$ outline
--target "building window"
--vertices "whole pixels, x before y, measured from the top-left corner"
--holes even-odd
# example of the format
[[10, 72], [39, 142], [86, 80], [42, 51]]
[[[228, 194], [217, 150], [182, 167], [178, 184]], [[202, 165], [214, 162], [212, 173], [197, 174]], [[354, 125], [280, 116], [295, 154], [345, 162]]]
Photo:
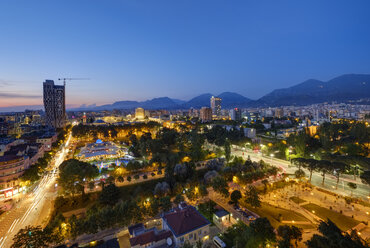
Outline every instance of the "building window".
[[192, 240], [193, 238], [193, 234], [191, 234], [193, 233], [189, 234], [189, 240]]
[[180, 240], [181, 243], [185, 242], [184, 241], [184, 237], [181, 237]]

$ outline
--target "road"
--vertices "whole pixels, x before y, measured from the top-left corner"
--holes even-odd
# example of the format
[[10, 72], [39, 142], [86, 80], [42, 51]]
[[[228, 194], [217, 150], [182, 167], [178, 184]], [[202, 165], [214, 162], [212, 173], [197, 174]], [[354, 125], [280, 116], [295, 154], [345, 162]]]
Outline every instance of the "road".
[[41, 180], [36, 188], [31, 193], [25, 194], [20, 197], [21, 199], [13, 208], [6, 213], [5, 212], [0, 220], [0, 248], [9, 248], [13, 242], [14, 235], [22, 228], [28, 225], [33, 225], [33, 226], [46, 224], [45, 220], [46, 220], [52, 208], [51, 204], [56, 196], [55, 184], [56, 180], [56, 175], [55, 171], [64, 160], [68, 152], [68, 148], [72, 134], [70, 134], [65, 144], [57, 154], [54, 163], [50, 164], [49, 167], [53, 173], [47, 173]]
[[[338, 189], [336, 189], [337, 179], [332, 175], [328, 173], [325, 178], [325, 186], [322, 185], [322, 178], [321, 173], [317, 172], [313, 172], [311, 182], [315, 186], [329, 190], [338, 194], [349, 196], [352, 195], [355, 197], [359, 197], [365, 200], [369, 200], [370, 192], [370, 186], [363, 184], [358, 178], [356, 181], [347, 177], [339, 179]], [[231, 151], [233, 155], [242, 156], [245, 160], [249, 155], [252, 161], [259, 161], [262, 159], [266, 162], [271, 164], [282, 169], [285, 173], [293, 174], [298, 168], [290, 165], [290, 162], [270, 157], [264, 156], [261, 153], [257, 154], [250, 150], [238, 148], [233, 147]], [[348, 182], [353, 182], [357, 184], [357, 189], [353, 190], [347, 186]], [[307, 178], [309, 175], [309, 170], [304, 170]]]

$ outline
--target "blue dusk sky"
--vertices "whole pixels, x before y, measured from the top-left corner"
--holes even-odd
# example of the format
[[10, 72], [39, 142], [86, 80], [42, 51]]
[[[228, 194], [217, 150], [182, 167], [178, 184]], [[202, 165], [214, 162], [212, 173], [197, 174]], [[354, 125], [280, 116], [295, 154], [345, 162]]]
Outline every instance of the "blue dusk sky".
[[67, 105], [111, 103], [120, 100], [142, 100], [165, 96], [186, 100], [203, 93], [219, 94], [225, 91], [237, 92], [254, 100], [277, 88], [288, 87], [311, 78], [325, 81], [345, 73], [370, 73], [370, 0], [364, 0], [280, 0], [253, 0], [209, 0], [119, 0], [23, 0], [1, 0], [0, 5], [0, 107], [20, 105], [42, 105], [42, 82], [46, 79], [55, 79], [62, 77], [86, 77], [92, 79], [87, 81], [73, 81], [67, 83]]

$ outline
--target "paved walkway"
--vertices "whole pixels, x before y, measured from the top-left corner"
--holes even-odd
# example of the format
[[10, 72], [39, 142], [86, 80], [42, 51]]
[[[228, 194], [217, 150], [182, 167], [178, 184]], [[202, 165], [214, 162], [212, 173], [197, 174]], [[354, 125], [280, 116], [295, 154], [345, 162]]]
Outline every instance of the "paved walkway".
[[[346, 203], [343, 197], [337, 197], [320, 191], [315, 188], [311, 190], [299, 185], [293, 185], [293, 187], [288, 186], [282, 189], [276, 190], [269, 194], [263, 195], [262, 196], [263, 201], [270, 203], [272, 205], [280, 206], [284, 208], [293, 210], [302, 214], [310, 220], [317, 223], [320, 218], [300, 206], [302, 205], [312, 203], [328, 209], [332, 208], [332, 211], [338, 212], [342, 211], [343, 215], [349, 216], [350, 218], [353, 214], [357, 220], [362, 221], [369, 221], [370, 215], [370, 208], [357, 203], [347, 204]], [[306, 202], [298, 204], [288, 199], [294, 196], [298, 197], [303, 200]]]

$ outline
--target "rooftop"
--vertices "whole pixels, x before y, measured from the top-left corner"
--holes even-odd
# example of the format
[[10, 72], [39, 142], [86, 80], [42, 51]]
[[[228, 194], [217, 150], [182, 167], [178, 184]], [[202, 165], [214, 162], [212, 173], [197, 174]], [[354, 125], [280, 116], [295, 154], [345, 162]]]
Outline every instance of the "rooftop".
[[223, 209], [224, 210], [220, 210], [216, 212], [215, 211], [215, 215], [219, 218], [229, 215], [229, 212]]
[[177, 237], [202, 227], [210, 224], [211, 223], [192, 206], [188, 206], [182, 209], [176, 209], [172, 212], [165, 213], [162, 218], [167, 224], [175, 236]]
[[165, 239], [170, 238], [172, 235], [171, 231], [167, 231], [163, 230], [158, 232], [155, 230], [150, 230], [152, 231], [145, 232], [139, 235], [132, 238], [130, 238], [130, 242], [131, 246], [140, 245], [144, 245], [159, 241]]

